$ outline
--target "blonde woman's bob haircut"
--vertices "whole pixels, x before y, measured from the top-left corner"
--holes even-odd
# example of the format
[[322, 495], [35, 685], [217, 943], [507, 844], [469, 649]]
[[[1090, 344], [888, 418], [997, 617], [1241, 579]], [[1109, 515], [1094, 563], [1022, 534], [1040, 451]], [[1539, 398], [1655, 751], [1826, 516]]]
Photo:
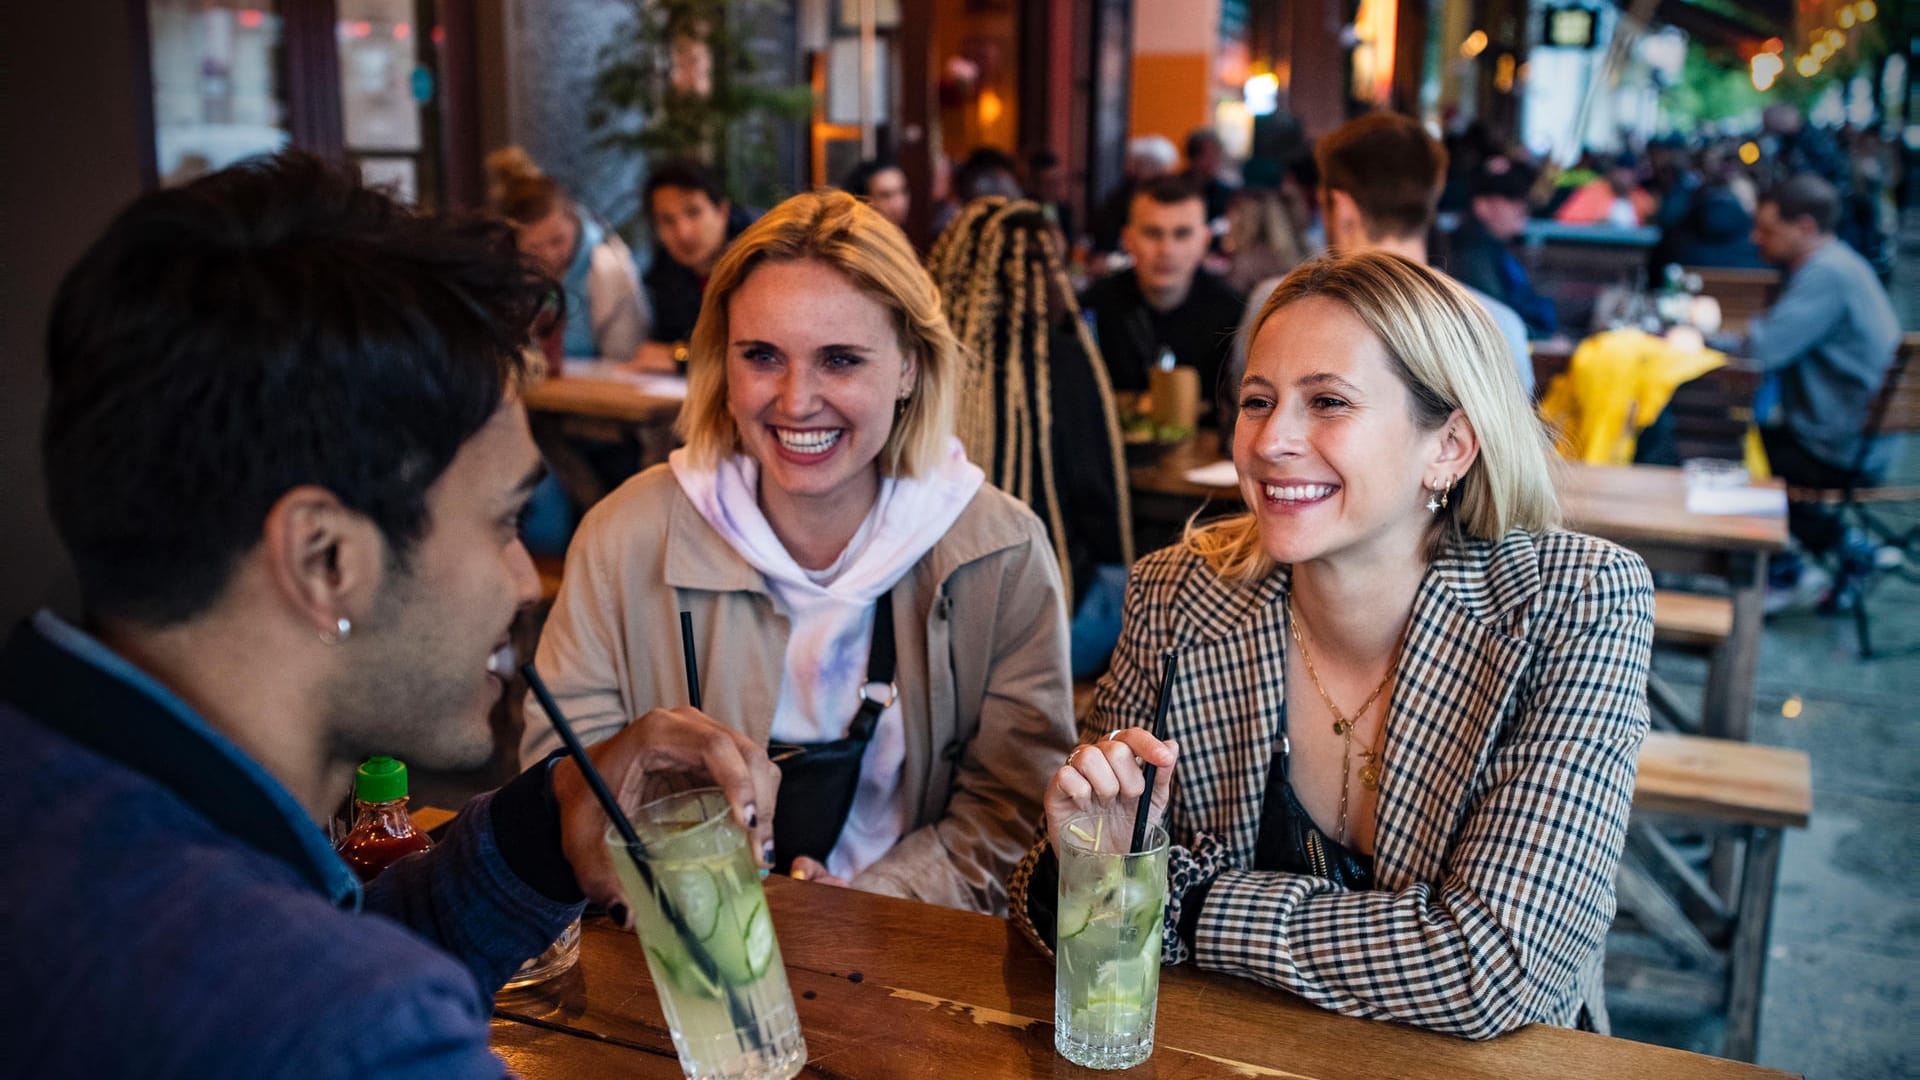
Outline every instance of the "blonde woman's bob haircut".
[[701, 313], [689, 344], [688, 395], [677, 426], [693, 465], [708, 469], [742, 449], [741, 435], [728, 406], [727, 364], [730, 297], [756, 269], [767, 263], [811, 260], [833, 269], [885, 307], [893, 316], [902, 352], [917, 367], [912, 389], [877, 460], [883, 475], [922, 476], [948, 455], [953, 429], [953, 382], [958, 369], [958, 344], [944, 316], [939, 293], [901, 231], [865, 203], [842, 191], [799, 194], [782, 202], [736, 238], [714, 268], [704, 294]]
[[[1480, 440], [1477, 458], [1464, 475], [1456, 478], [1445, 509], [1434, 515], [1429, 556], [1437, 555], [1450, 539], [1465, 537], [1494, 541], [1515, 529], [1539, 533], [1559, 526], [1561, 518], [1552, 478], [1552, 449], [1549, 435], [1531, 407], [1502, 335], [1486, 310], [1461, 285], [1421, 264], [1382, 251], [1330, 256], [1301, 265], [1286, 277], [1266, 301], [1249, 332], [1249, 354], [1264, 324], [1278, 311], [1309, 296], [1334, 300], [1349, 309], [1384, 344], [1394, 371], [1409, 391], [1414, 422], [1424, 432], [1438, 429], [1459, 409]], [[1262, 548], [1255, 518], [1246, 513], [1203, 526], [1190, 524], [1182, 541], [1224, 578], [1251, 581], [1265, 577], [1275, 566]]]

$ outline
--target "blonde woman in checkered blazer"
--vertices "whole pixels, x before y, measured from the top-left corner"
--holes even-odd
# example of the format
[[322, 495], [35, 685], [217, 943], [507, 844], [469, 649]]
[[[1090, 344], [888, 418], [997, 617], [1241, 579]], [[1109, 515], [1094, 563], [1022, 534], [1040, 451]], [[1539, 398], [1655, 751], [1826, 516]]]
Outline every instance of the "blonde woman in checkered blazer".
[[[1122, 639], [1078, 747], [1048, 784], [1046, 821], [1138, 801], [1144, 760], [1158, 765], [1151, 808], [1173, 839], [1164, 956], [1286, 989], [1331, 1010], [1485, 1039], [1533, 1021], [1605, 1030], [1600, 970], [1639, 748], [1648, 724], [1645, 685], [1652, 633], [1653, 585], [1641, 559], [1604, 541], [1559, 530], [1547, 446], [1494, 324], [1469, 295], [1442, 275], [1395, 255], [1368, 253], [1326, 259], [1298, 268], [1271, 296], [1255, 324], [1232, 450], [1249, 513], [1189, 530], [1182, 544], [1141, 560], [1127, 590]], [[1051, 937], [1055, 838], [1045, 830], [1011, 882], [1014, 917], [1044, 946]], [[1163, 743], [1148, 732], [1167, 659], [1176, 662]]]

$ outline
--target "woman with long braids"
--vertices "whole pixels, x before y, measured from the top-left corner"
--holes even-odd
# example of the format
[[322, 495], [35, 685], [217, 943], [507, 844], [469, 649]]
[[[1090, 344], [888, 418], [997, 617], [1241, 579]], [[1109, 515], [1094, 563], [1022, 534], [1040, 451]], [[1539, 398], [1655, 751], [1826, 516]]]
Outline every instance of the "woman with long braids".
[[[1141, 761], [1158, 766], [1149, 806], [1172, 840], [1162, 956], [1283, 988], [1330, 1010], [1482, 1039], [1533, 1022], [1606, 1030], [1601, 966], [1641, 742], [1649, 724], [1645, 687], [1652, 633], [1653, 585], [1642, 559], [1605, 541], [1560, 530], [1547, 441], [1491, 317], [1458, 283], [1400, 256], [1369, 251], [1307, 263], [1282, 281], [1255, 321], [1231, 449], [1246, 513], [1188, 529], [1184, 542], [1141, 559], [1128, 585], [1122, 638], [1077, 748], [1054, 774], [1044, 798], [1046, 831], [1009, 886], [1015, 918], [1044, 943], [1054, 935], [1055, 828], [1082, 810], [1133, 810], [1146, 787]], [[1165, 692], [1163, 738], [1149, 733]]]
[[969, 202], [937, 240], [928, 262], [966, 363], [957, 401], [956, 430], [972, 460], [986, 470], [992, 483], [1030, 505], [1046, 526], [1070, 592], [1074, 674], [1091, 675], [1103, 666], [1118, 636], [1119, 599], [1133, 554], [1127, 480], [1113, 394], [1102, 357], [1082, 318], [1064, 269], [1056, 231], [1038, 203], [992, 196]]

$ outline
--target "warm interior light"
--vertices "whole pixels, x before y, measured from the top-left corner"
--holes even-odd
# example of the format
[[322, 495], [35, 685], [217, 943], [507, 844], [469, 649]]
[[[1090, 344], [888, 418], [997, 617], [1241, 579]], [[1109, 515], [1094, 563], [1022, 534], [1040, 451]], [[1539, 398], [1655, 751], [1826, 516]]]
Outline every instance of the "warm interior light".
[[1845, 37], [1839, 30], [1829, 30], [1825, 36], [1825, 41], [1831, 49], [1836, 51], [1845, 46]]
[[1820, 63], [1810, 55], [1802, 55], [1796, 63], [1796, 70], [1802, 77], [1811, 78], [1820, 71]]
[[1766, 40], [1761, 47], [1761, 51], [1777, 54], [1783, 53], [1784, 47], [1784, 43], [1781, 38], [1775, 37]]
[[978, 96], [978, 116], [982, 127], [991, 127], [1000, 119], [1004, 108], [1000, 96], [990, 87], [981, 90]]
[[1756, 164], [1760, 157], [1760, 149], [1754, 141], [1747, 141], [1739, 147], [1738, 154], [1741, 161], [1745, 164], [1750, 166]]
[[256, 29], [262, 26], [264, 21], [264, 12], [258, 9], [241, 9], [238, 13], [237, 19], [240, 26], [247, 29]]
[[1495, 75], [1495, 89], [1501, 93], [1511, 93], [1514, 86], [1516, 62], [1512, 53], [1502, 53], [1497, 61]]
[[1843, 29], [1849, 29], [1854, 26], [1856, 19], [1854, 8], [1844, 7], [1839, 10], [1836, 17], [1839, 27]]
[[1463, 57], [1471, 59], [1477, 56], [1487, 48], [1488, 38], [1485, 32], [1480, 30], [1475, 30], [1469, 34], [1460, 47], [1460, 52]]
[[1764, 92], [1771, 88], [1776, 79], [1784, 71], [1785, 64], [1779, 55], [1769, 52], [1762, 52], [1754, 55], [1750, 61], [1751, 79], [1756, 90]]
[[1784, 718], [1792, 719], [1800, 716], [1803, 709], [1803, 703], [1800, 695], [1791, 695], [1783, 703], [1781, 713]]
[[1866, 22], [1873, 20], [1877, 16], [1878, 10], [1874, 0], [1862, 0], [1854, 7], [1859, 21]]
[[1277, 111], [1277, 96], [1279, 88], [1279, 77], [1273, 73], [1263, 73], [1249, 78], [1243, 86], [1243, 100], [1249, 112], [1256, 116], [1270, 115]]
[[411, 27], [409, 23], [401, 22], [394, 25], [392, 29], [392, 36], [395, 41], [406, 41], [410, 39], [411, 33]]
[[1817, 63], [1823, 62], [1831, 55], [1832, 51], [1825, 41], [1821, 40], [1814, 43], [1809, 54]]

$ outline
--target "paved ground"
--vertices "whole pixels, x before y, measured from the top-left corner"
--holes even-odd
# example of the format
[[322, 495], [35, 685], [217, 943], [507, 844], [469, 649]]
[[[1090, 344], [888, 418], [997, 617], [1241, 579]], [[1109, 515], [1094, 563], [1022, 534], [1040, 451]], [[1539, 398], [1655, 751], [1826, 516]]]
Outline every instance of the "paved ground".
[[[1920, 655], [1859, 661], [1850, 620], [1802, 610], [1770, 618], [1764, 640], [1753, 723], [1755, 741], [1807, 750], [1813, 760], [1814, 812], [1810, 828], [1785, 840], [1760, 1025], [1759, 1062], [1824, 1080], [1900, 1080], [1920, 1075], [1920, 1026], [1915, 1001], [1920, 986]], [[1716, 1053], [1722, 1029], [1719, 1019], [1669, 1015], [1625, 999], [1609, 999], [1617, 1036]], [[1920, 644], [1920, 588], [1893, 580], [1872, 596], [1876, 645]], [[1905, 328], [1920, 328], [1920, 221], [1912, 221], [1893, 292]], [[1656, 655], [1656, 668], [1675, 683], [1698, 688], [1705, 666], [1688, 657]], [[1907, 446], [1895, 475], [1906, 483], [1920, 483], [1920, 443]], [[1920, 508], [1907, 508], [1903, 520], [1920, 525]]]

